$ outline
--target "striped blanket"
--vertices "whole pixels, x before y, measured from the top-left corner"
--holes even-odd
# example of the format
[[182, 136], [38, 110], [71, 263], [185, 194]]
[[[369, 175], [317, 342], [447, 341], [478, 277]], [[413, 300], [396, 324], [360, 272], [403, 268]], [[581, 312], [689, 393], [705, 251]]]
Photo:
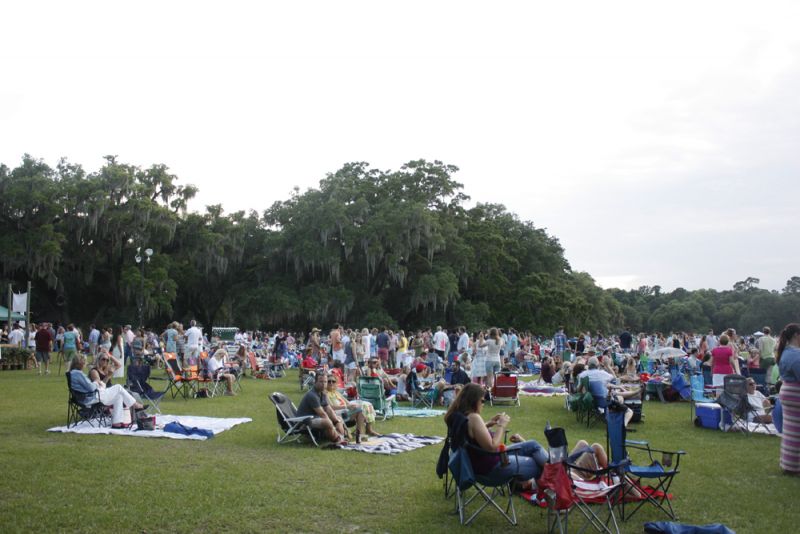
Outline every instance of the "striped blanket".
[[418, 436], [411, 434], [387, 434], [380, 437], [370, 437], [368, 441], [363, 441], [359, 444], [354, 443], [350, 443], [346, 445], [340, 445], [339, 448], [346, 450], [358, 451], [375, 454], [393, 455], [417, 449], [429, 445], [433, 445], [442, 442], [444, 438], [436, 436]]
[[394, 416], [403, 417], [414, 417], [421, 418], [442, 416], [445, 414], [445, 410], [430, 409], [426, 408], [420, 409], [404, 407], [398, 407], [391, 412]]

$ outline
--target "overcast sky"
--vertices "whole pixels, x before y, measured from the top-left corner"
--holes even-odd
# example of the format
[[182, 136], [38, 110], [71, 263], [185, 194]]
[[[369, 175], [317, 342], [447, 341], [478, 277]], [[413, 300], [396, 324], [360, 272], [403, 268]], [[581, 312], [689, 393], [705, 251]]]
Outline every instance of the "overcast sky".
[[766, 289], [781, 289], [791, 275], [800, 275], [800, 61], [800, 3], [796, 2], [610, 2], [428, 2], [394, 2], [4, 2], [0, 15], [0, 162], [14, 168], [26, 152], [53, 165], [63, 156], [95, 172], [109, 153], [138, 166], [164, 163], [185, 182], [201, 188], [193, 209], [220, 202], [227, 211], [264, 208], [287, 197], [295, 184], [304, 190], [348, 161], [364, 161], [387, 171], [415, 158], [438, 159], [462, 169], [455, 177], [474, 201], [497, 202], [559, 238], [573, 269], [589, 272], [603, 287], [729, 288], [737, 281], [755, 275]]

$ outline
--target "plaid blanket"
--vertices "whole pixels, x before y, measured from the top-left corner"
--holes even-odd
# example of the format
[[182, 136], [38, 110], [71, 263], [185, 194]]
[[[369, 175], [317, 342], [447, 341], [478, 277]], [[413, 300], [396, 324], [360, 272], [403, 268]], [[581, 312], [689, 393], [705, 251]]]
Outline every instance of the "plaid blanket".
[[436, 436], [418, 436], [411, 434], [387, 434], [380, 437], [370, 437], [368, 441], [363, 441], [359, 444], [353, 443], [338, 446], [342, 449], [377, 454], [392, 455], [417, 449], [429, 445], [433, 445], [442, 442], [444, 438]]

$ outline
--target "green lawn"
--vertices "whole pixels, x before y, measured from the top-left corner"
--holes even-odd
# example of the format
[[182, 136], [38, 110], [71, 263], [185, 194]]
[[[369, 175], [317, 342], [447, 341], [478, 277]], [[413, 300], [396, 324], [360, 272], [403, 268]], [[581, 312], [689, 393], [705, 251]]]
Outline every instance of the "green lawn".
[[[46, 428], [66, 424], [66, 389], [64, 376], [37, 377], [34, 371], [0, 371], [0, 530], [4, 532], [58, 531], [153, 532], [241, 531], [250, 532], [440, 532], [461, 529], [434, 471], [440, 445], [389, 457], [346, 451], [319, 450], [307, 445], [276, 445], [277, 421], [267, 393], [281, 390], [299, 402], [300, 395], [296, 373], [278, 381], [244, 380], [244, 393], [234, 398], [164, 400], [163, 413], [252, 418], [253, 422], [236, 427], [206, 442], [47, 433]], [[697, 524], [723, 522], [739, 533], [796, 532], [800, 517], [796, 501], [800, 493], [800, 479], [783, 476], [778, 467], [779, 441], [778, 437], [730, 435], [691, 426], [688, 404], [662, 405], [652, 402], [645, 404], [646, 423], [637, 426], [636, 439], [648, 439], [656, 446], [688, 450], [674, 485], [675, 507], [682, 521]], [[512, 430], [543, 442], [542, 430], [546, 421], [566, 427], [571, 444], [581, 438], [605, 443], [605, 431], [598, 425], [588, 431], [563, 409], [563, 398], [522, 398], [522, 407], [486, 408], [486, 417], [502, 409], [512, 415]], [[379, 432], [410, 432], [426, 435], [445, 435], [444, 425], [440, 418], [418, 419], [397, 418], [378, 425]], [[519, 532], [544, 532], [544, 513], [518, 498]], [[509, 528], [498, 514], [486, 510], [469, 529], [478, 533]], [[625, 532], [642, 532], [643, 521], [663, 519], [648, 509], [623, 526]]]

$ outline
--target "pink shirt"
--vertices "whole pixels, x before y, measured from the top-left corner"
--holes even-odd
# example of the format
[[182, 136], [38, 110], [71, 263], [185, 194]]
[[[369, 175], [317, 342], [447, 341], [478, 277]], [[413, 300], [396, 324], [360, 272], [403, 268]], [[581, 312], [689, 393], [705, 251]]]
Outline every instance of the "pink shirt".
[[732, 355], [733, 357], [733, 352], [730, 346], [722, 346], [722, 345], [713, 349], [711, 353], [712, 363], [712, 374], [721, 374], [726, 375], [735, 373], [730, 361]]

